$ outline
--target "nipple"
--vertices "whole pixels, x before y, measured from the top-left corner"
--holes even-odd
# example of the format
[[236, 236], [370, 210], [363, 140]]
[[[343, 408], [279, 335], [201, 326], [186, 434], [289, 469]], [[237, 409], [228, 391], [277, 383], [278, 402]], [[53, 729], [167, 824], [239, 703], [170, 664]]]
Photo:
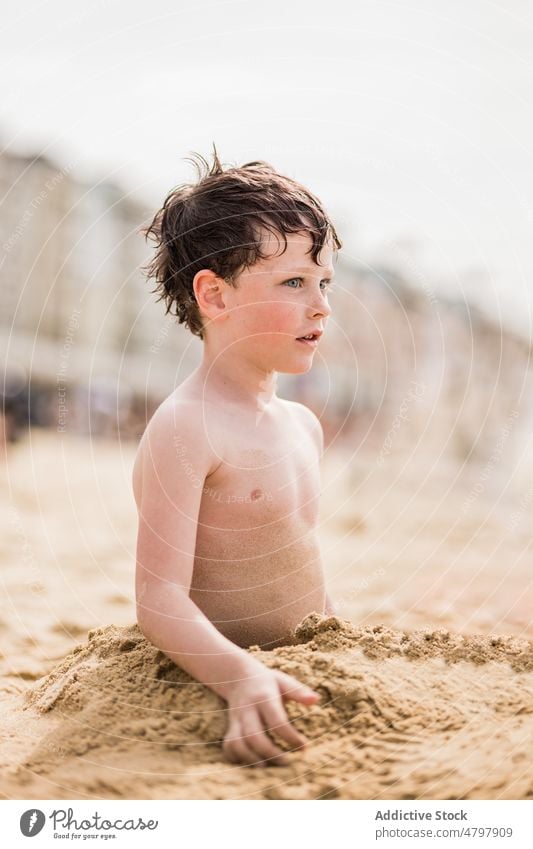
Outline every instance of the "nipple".
[[257, 488], [259, 489], [254, 489], [251, 493], [251, 500], [254, 501], [262, 497], [263, 494], [261, 489]]

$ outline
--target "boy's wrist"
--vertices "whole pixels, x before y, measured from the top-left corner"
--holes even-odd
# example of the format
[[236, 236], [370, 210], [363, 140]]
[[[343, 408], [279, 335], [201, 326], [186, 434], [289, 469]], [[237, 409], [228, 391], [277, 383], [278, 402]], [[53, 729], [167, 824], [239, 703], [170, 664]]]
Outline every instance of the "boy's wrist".
[[241, 685], [244, 680], [253, 676], [264, 670], [263, 664], [247, 653], [245, 649], [238, 648], [236, 654], [226, 655], [219, 667], [219, 680], [215, 682], [205, 682], [208, 687], [227, 701], [236, 688]]

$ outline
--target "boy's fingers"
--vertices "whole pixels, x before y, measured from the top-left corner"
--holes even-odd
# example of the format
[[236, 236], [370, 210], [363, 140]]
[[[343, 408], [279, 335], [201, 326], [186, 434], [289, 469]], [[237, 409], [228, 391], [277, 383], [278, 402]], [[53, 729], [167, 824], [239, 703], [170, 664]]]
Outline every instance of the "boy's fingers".
[[[256, 726], [249, 722], [245, 729], [242, 719], [230, 722], [222, 747], [225, 756], [231, 763], [239, 763], [247, 765], [261, 765], [263, 758], [263, 747], [267, 756], [284, 754], [276, 748], [271, 752], [267, 747], [270, 742], [266, 736], [259, 721]], [[254, 736], [257, 732], [256, 727], [266, 742], [266, 746], [257, 745]]]
[[269, 764], [286, 765], [287, 761], [282, 750], [271, 741], [267, 736], [259, 718], [257, 715], [243, 720], [244, 738], [247, 747], [258, 753], [258, 756], [269, 762]]
[[231, 751], [234, 762], [249, 766], [257, 764], [261, 760], [260, 756], [255, 753], [241, 740], [234, 740], [232, 743], [232, 747]]
[[275, 733], [285, 741], [294, 746], [301, 747], [305, 746], [307, 742], [307, 738], [300, 734], [297, 730], [291, 723], [286, 714], [281, 702], [276, 705], [271, 702], [266, 702], [261, 705], [261, 713], [266, 723], [269, 730]]
[[233, 720], [235, 721], [230, 721], [226, 734], [224, 738], [222, 747], [225, 757], [231, 762], [237, 763], [244, 752], [241, 746], [242, 736], [241, 725], [239, 721]]
[[320, 698], [320, 694], [285, 673], [277, 672], [277, 678], [280, 689], [284, 697], [299, 701], [308, 704], [315, 704]]
[[224, 740], [222, 748], [225, 756], [230, 762], [251, 765], [261, 760], [260, 756], [254, 753], [247, 745], [241, 736], [227, 736]]

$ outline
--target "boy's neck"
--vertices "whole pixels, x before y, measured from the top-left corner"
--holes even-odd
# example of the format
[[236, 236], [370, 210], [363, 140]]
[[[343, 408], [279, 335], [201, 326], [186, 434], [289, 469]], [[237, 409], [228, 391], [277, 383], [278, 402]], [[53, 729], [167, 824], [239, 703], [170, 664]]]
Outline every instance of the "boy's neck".
[[211, 396], [222, 397], [226, 400], [241, 403], [255, 411], [264, 408], [277, 399], [276, 393], [277, 383], [277, 372], [263, 370], [233, 353], [229, 349], [214, 356], [204, 343], [204, 349], [202, 363], [195, 372], [195, 378], [202, 383], [202, 396], [207, 399]]

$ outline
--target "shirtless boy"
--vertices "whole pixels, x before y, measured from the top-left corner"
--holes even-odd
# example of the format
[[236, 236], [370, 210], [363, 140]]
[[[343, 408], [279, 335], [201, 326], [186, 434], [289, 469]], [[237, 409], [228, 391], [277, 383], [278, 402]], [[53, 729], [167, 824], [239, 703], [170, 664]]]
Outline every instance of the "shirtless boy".
[[320, 696], [290, 675], [268, 668], [244, 649], [256, 644], [267, 650], [292, 642], [293, 629], [309, 612], [335, 613], [327, 594], [317, 536], [317, 522], [323, 435], [319, 420], [306, 406], [276, 396], [276, 373], [302, 374], [309, 371], [331, 310], [328, 301], [334, 252], [342, 245], [322, 205], [312, 194], [262, 161], [224, 170], [215, 151], [211, 168], [202, 156], [198, 182], [173, 189], [145, 233], [156, 240], [157, 249], [148, 271], [169, 311], [203, 340], [203, 362], [156, 410], [142, 438], [133, 470], [133, 487], [139, 515], [136, 582], [138, 624], [145, 636], [172, 660], [227, 701], [229, 721], [222, 749], [231, 762], [253, 765], [285, 764], [288, 757], [265, 731], [270, 730], [295, 749], [307, 742], [289, 721], [283, 702], [286, 698], [311, 706]]

